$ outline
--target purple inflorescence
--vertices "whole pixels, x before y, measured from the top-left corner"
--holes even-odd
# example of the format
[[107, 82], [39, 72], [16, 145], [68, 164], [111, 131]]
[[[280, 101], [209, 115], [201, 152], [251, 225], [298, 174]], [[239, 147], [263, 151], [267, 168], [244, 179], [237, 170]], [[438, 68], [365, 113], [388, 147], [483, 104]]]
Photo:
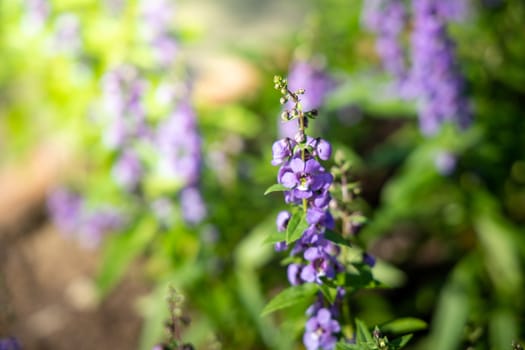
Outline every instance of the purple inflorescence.
[[381, 59], [386, 70], [400, 81], [406, 78], [407, 71], [405, 53], [401, 41], [401, 37], [407, 22], [407, 12], [403, 0], [371, 0], [365, 2], [363, 21], [367, 28], [377, 34], [376, 47], [377, 52]]
[[[291, 66], [288, 77], [288, 85], [291, 90], [304, 89], [306, 93], [301, 100], [302, 109], [307, 111], [311, 110], [315, 110], [321, 107], [329, 91], [333, 88], [334, 84], [332, 80], [323, 69], [305, 61], [297, 61]], [[281, 137], [286, 137], [293, 138], [297, 132], [298, 128], [296, 123], [290, 123], [279, 121], [279, 133]], [[284, 106], [288, 108], [291, 107], [291, 101]]]
[[468, 102], [465, 98], [465, 82], [460, 73], [456, 58], [454, 45], [446, 29], [447, 19], [454, 16], [453, 8], [444, 6], [439, 0], [414, 0], [413, 4], [414, 20], [414, 29], [412, 35], [412, 68], [410, 80], [410, 89], [420, 101], [419, 109], [420, 123], [421, 130], [428, 135], [436, 133], [444, 122], [449, 121], [454, 122], [464, 129], [469, 126], [471, 118]]
[[106, 233], [120, 229], [124, 225], [125, 221], [121, 213], [114, 208], [110, 207], [91, 209], [87, 207], [85, 201], [80, 195], [64, 189], [57, 189], [48, 199], [48, 206], [49, 212], [53, 221], [62, 232], [69, 235], [75, 235], [79, 241], [89, 247], [93, 247], [98, 245]]
[[[296, 205], [301, 208], [306, 227], [301, 236], [291, 247], [291, 255], [296, 257], [295, 262], [288, 265], [287, 274], [290, 285], [299, 285], [305, 283], [312, 283], [323, 284], [325, 279], [334, 279], [337, 273], [344, 271], [343, 265], [337, 260], [341, 249], [324, 237], [325, 229], [334, 229], [334, 220], [328, 208], [330, 197], [329, 189], [334, 179], [332, 175], [321, 165], [320, 160], [327, 160], [331, 157], [332, 149], [328, 141], [307, 136], [305, 132], [305, 119], [298, 121], [299, 131], [295, 139], [286, 137], [274, 143], [272, 147], [272, 165], [280, 166], [277, 178], [278, 183], [285, 187], [284, 196], [287, 203]], [[307, 313], [309, 319], [306, 325], [303, 340], [307, 349], [334, 349], [340, 329], [338, 321], [334, 319], [338, 315], [336, 305], [329, 305], [321, 300], [317, 300]], [[288, 92], [288, 98], [293, 98], [294, 105], [291, 113], [299, 118], [306, 118], [305, 114], [299, 106], [299, 96], [303, 97], [302, 91], [293, 93], [285, 84], [281, 87], [277, 79], [277, 87]], [[276, 223], [278, 232], [284, 232], [293, 218], [292, 212], [282, 211], [277, 216]], [[289, 248], [285, 241], [275, 243], [275, 251], [282, 251]]]
[[[465, 95], [465, 81], [459, 69], [453, 42], [447, 30], [448, 22], [464, 19], [468, 13], [467, 0], [412, 0], [411, 17], [407, 13], [404, 2], [400, 0], [373, 0], [365, 2], [364, 13], [364, 24], [377, 34], [376, 48], [386, 70], [398, 80], [402, 97], [418, 100], [418, 111], [421, 131], [427, 135], [436, 134], [444, 122], [451, 122], [462, 128], [469, 127], [471, 120], [471, 111]], [[402, 43], [402, 36], [412, 26], [409, 54]], [[405, 57], [409, 57], [411, 65], [407, 67]]]

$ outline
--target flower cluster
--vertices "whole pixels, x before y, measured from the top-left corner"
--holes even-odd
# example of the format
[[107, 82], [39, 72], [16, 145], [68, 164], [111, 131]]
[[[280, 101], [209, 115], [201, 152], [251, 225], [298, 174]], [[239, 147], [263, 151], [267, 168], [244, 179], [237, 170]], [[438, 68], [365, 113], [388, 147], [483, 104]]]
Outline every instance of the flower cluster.
[[[286, 189], [284, 193], [286, 203], [296, 205], [301, 209], [293, 215], [300, 215], [300, 219], [306, 222], [304, 231], [291, 249], [291, 255], [298, 257], [301, 262], [292, 263], [288, 267], [288, 280], [293, 285], [308, 283], [324, 284], [323, 279], [334, 279], [337, 273], [345, 269], [337, 259], [340, 251], [339, 247], [324, 237], [325, 229], [334, 229], [334, 220], [327, 207], [331, 199], [329, 190], [334, 178], [319, 162], [330, 159], [332, 151], [330, 143], [320, 138], [315, 139], [306, 135], [307, 119], [315, 117], [315, 113], [303, 111], [299, 103], [300, 97], [306, 92], [302, 89], [291, 91], [285, 79], [275, 77], [276, 88], [283, 93], [282, 104], [291, 101], [293, 105], [282, 114], [285, 120], [297, 120], [299, 127], [294, 139], [285, 138], [275, 142], [272, 147], [273, 158], [272, 165], [280, 166], [277, 179], [278, 183]], [[333, 318], [335, 314], [321, 302], [317, 302], [307, 313], [310, 318], [306, 325], [304, 343], [309, 350], [334, 348], [340, 328], [339, 323]], [[285, 231], [293, 218], [291, 212], [283, 211], [277, 215], [277, 229], [281, 232]], [[288, 249], [286, 242], [278, 242], [275, 247], [278, 251]]]
[[93, 247], [99, 244], [101, 240], [106, 233], [120, 229], [125, 223], [125, 219], [121, 213], [116, 209], [111, 207], [91, 209], [86, 205], [85, 201], [80, 195], [64, 189], [58, 189], [49, 196], [47, 205], [53, 221], [63, 233], [70, 235], [74, 235], [83, 244], [89, 247]]
[[[417, 99], [419, 103], [418, 113], [422, 132], [427, 135], [435, 134], [444, 122], [452, 122], [463, 128], [469, 127], [471, 120], [471, 112], [465, 96], [465, 82], [458, 66], [454, 44], [447, 30], [448, 22], [465, 18], [469, 8], [464, 0], [412, 0], [411, 17], [407, 13], [404, 2], [400, 0], [367, 0], [364, 10], [364, 24], [377, 34], [377, 51], [385, 67], [400, 83], [403, 97]], [[410, 54], [407, 54], [401, 39], [404, 31], [411, 26]], [[410, 56], [411, 67], [407, 67], [405, 56]]]

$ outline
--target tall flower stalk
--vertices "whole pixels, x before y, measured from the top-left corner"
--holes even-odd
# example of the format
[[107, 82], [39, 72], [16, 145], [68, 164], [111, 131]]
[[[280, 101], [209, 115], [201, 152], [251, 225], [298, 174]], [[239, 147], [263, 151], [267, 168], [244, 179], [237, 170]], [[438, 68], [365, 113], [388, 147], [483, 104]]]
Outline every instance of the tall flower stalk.
[[[297, 132], [293, 139], [287, 137], [275, 142], [272, 147], [273, 155], [272, 165], [280, 165], [277, 180], [284, 190], [285, 202], [296, 207], [293, 212], [283, 211], [277, 216], [277, 226], [279, 231], [287, 230], [286, 240], [276, 243], [276, 250], [284, 250], [291, 246], [291, 255], [298, 258], [288, 266], [288, 280], [293, 285], [308, 283], [323, 284], [327, 280], [334, 280], [337, 273], [344, 271], [344, 266], [337, 260], [341, 250], [337, 245], [325, 238], [324, 234], [326, 229], [334, 229], [334, 220], [328, 208], [331, 198], [329, 190], [334, 178], [319, 162], [329, 160], [332, 152], [330, 143], [320, 138], [313, 138], [307, 134], [309, 119], [315, 118], [317, 111], [303, 111], [300, 101], [305, 92], [302, 88], [294, 91], [289, 89], [286, 79], [274, 78], [275, 88], [282, 93], [281, 104], [291, 103], [291, 107], [282, 113], [283, 122], [297, 122]], [[308, 350], [334, 348], [341, 330], [339, 322], [337, 318], [339, 314], [338, 303], [329, 303], [320, 293], [315, 302], [307, 311], [309, 319], [306, 324], [303, 341]], [[341, 288], [338, 292], [339, 299], [345, 294]], [[289, 233], [289, 225], [294, 227], [294, 234]]]

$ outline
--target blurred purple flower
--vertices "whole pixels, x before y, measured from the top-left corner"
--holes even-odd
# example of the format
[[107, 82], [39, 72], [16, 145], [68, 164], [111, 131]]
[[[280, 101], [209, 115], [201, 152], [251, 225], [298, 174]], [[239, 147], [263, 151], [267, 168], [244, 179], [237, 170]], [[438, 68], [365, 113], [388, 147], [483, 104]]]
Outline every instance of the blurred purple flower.
[[180, 196], [180, 200], [183, 217], [187, 223], [192, 224], [196, 224], [201, 222], [205, 217], [207, 213], [207, 210], [198, 188], [193, 186], [182, 189]]
[[87, 246], [93, 247], [98, 245], [104, 235], [108, 232], [120, 229], [125, 223], [123, 216], [118, 210], [110, 207], [91, 209], [87, 208], [83, 198], [77, 194], [65, 189], [58, 189], [51, 194], [48, 199], [48, 210], [52, 220], [63, 233], [74, 236], [82, 243]]
[[391, 74], [400, 82], [406, 78], [407, 70], [404, 49], [401, 43], [401, 36], [407, 25], [408, 17], [404, 2], [401, 0], [369, 0], [364, 2], [363, 18], [363, 22], [367, 28], [377, 34], [376, 47], [377, 52], [381, 59], [384, 67]]
[[117, 161], [114, 165], [112, 170], [112, 174], [114, 179], [119, 186], [128, 191], [132, 191], [136, 189], [143, 175], [143, 170], [141, 162], [137, 155], [131, 150], [127, 149], [122, 153]]
[[132, 66], [122, 65], [107, 72], [102, 79], [102, 86], [103, 102], [104, 108], [109, 120], [109, 125], [104, 136], [104, 143], [111, 149], [120, 149], [124, 147], [126, 143], [133, 140], [138, 137], [146, 137], [149, 132], [144, 119], [145, 112], [143, 105], [143, 96], [145, 92], [145, 83], [139, 76], [137, 69]]
[[201, 159], [201, 138], [197, 129], [195, 114], [189, 103], [185, 101], [181, 101], [174, 112], [165, 120], [160, 124], [157, 130], [156, 141], [159, 153], [161, 171], [165, 174], [179, 180], [186, 186], [196, 185], [200, 179]]
[[471, 114], [469, 104], [465, 97], [465, 82], [460, 72], [456, 58], [454, 45], [446, 30], [446, 18], [452, 15], [453, 7], [445, 7], [440, 0], [414, 0], [413, 4], [414, 20], [414, 29], [412, 35], [412, 68], [408, 88], [409, 93], [420, 100], [419, 110], [420, 126], [423, 133], [428, 135], [435, 134], [443, 123], [449, 121], [454, 123], [463, 128], [469, 127], [471, 120]]

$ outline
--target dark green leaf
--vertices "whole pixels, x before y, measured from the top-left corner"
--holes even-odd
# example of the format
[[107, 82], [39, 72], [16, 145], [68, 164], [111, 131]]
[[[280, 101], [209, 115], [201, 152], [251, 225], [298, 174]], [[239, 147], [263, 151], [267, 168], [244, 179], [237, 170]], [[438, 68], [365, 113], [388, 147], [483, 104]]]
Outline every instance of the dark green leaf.
[[389, 342], [389, 350], [397, 350], [402, 348], [407, 345], [407, 344], [411, 339], [413, 336], [412, 334], [408, 334], [401, 337], [395, 339]]
[[300, 238], [305, 230], [308, 228], [308, 224], [307, 224], [304, 212], [295, 212], [292, 216], [288, 224], [286, 235], [286, 240], [287, 244], [292, 243]]
[[319, 289], [322, 293], [326, 299], [330, 304], [334, 304], [335, 302], [336, 297], [337, 293], [337, 289], [333, 288], [330, 287], [325, 284], [322, 284], [318, 285]]
[[351, 247], [351, 245], [349, 241], [343, 238], [341, 234], [338, 233], [328, 229], [326, 229], [324, 233], [324, 237], [328, 240], [339, 245]]
[[281, 184], [272, 184], [264, 193], [264, 195], [266, 195], [273, 192], [280, 192], [290, 190], [290, 189], [285, 186]]
[[281, 292], [272, 299], [264, 308], [261, 314], [263, 316], [278, 310], [289, 307], [302, 302], [312, 297], [318, 290], [317, 286], [314, 284], [302, 284], [304, 285], [293, 286], [286, 289]]
[[359, 343], [372, 343], [374, 342], [373, 337], [365, 323], [359, 319], [355, 318], [356, 328], [356, 342]]

